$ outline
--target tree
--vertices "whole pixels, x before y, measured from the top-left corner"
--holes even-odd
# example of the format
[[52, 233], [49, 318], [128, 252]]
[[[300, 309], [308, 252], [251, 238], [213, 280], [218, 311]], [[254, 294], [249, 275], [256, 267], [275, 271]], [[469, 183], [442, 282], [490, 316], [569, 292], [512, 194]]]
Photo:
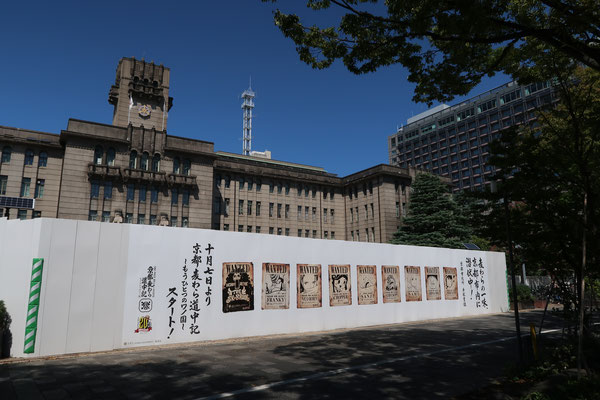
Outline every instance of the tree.
[[411, 190], [410, 203], [408, 214], [399, 230], [390, 243], [413, 245], [455, 248], [463, 248], [462, 244], [470, 238], [471, 231], [466, 224], [466, 218], [461, 214], [458, 206], [449, 193], [447, 187], [437, 176], [425, 173], [420, 173], [415, 177]]
[[337, 59], [341, 59], [349, 71], [358, 74], [372, 72], [383, 66], [401, 64], [409, 70], [408, 80], [417, 84], [413, 100], [429, 102], [450, 100], [456, 95], [465, 95], [486, 76], [491, 76], [500, 71], [510, 74], [530, 65], [541, 49], [554, 49], [567, 57], [593, 69], [600, 70], [600, 0], [493, 0], [471, 1], [435, 0], [387, 0], [384, 5], [379, 5], [377, 0], [307, 0], [307, 6], [315, 10], [330, 9], [342, 13], [338, 26], [306, 26], [296, 14], [289, 14], [276, 10], [274, 14], [275, 23], [284, 35], [294, 41], [301, 60], [315, 68], [327, 68]]

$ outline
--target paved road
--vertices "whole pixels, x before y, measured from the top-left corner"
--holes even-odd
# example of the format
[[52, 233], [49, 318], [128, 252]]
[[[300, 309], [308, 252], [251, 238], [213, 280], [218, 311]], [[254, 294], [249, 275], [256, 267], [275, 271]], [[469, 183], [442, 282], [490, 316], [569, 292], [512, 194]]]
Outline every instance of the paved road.
[[[488, 316], [394, 325], [326, 333], [253, 339], [224, 342], [63, 357], [56, 359], [40, 359], [0, 364], [0, 399], [157, 399], [179, 398], [188, 399], [233, 397], [244, 399], [384, 398], [403, 399], [444, 399], [459, 395], [489, 384], [502, 374], [506, 365], [515, 360], [516, 351], [512, 313]], [[541, 312], [522, 313], [524, 328], [530, 322], [539, 321]], [[553, 327], [551, 321], [546, 326]]]

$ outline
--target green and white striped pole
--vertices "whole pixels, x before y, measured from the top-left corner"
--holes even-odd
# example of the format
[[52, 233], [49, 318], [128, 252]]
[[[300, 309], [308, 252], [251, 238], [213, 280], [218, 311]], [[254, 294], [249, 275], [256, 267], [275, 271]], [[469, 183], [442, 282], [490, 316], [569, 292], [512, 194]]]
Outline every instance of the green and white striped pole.
[[33, 261], [32, 271], [29, 294], [28, 310], [27, 314], [25, 332], [24, 353], [29, 354], [34, 353], [37, 327], [39, 305], [43, 266], [43, 258], [34, 258]]

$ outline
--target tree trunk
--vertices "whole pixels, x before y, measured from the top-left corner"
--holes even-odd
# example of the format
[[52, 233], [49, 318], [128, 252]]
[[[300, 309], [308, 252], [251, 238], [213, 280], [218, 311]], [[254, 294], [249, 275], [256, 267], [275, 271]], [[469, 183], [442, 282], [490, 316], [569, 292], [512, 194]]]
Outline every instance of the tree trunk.
[[587, 191], [584, 194], [583, 212], [582, 257], [579, 286], [579, 315], [578, 340], [577, 361], [578, 377], [581, 378], [581, 369], [583, 362], [583, 338], [584, 320], [585, 308], [584, 299], [585, 279], [586, 257], [586, 243], [587, 221]]

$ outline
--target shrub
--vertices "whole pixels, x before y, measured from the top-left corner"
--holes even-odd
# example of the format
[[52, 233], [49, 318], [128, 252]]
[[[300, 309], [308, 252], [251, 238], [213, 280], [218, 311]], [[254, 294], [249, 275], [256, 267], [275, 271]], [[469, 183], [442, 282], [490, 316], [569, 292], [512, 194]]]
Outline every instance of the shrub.
[[5, 306], [4, 301], [0, 300], [0, 332], [7, 330], [10, 326], [12, 320]]
[[[517, 298], [518, 302], [525, 302], [532, 301], [535, 299], [532, 295], [530, 287], [526, 285], [521, 284], [517, 284]], [[510, 298], [508, 299], [512, 302], [514, 297], [512, 288], [510, 288], [509, 293]]]

